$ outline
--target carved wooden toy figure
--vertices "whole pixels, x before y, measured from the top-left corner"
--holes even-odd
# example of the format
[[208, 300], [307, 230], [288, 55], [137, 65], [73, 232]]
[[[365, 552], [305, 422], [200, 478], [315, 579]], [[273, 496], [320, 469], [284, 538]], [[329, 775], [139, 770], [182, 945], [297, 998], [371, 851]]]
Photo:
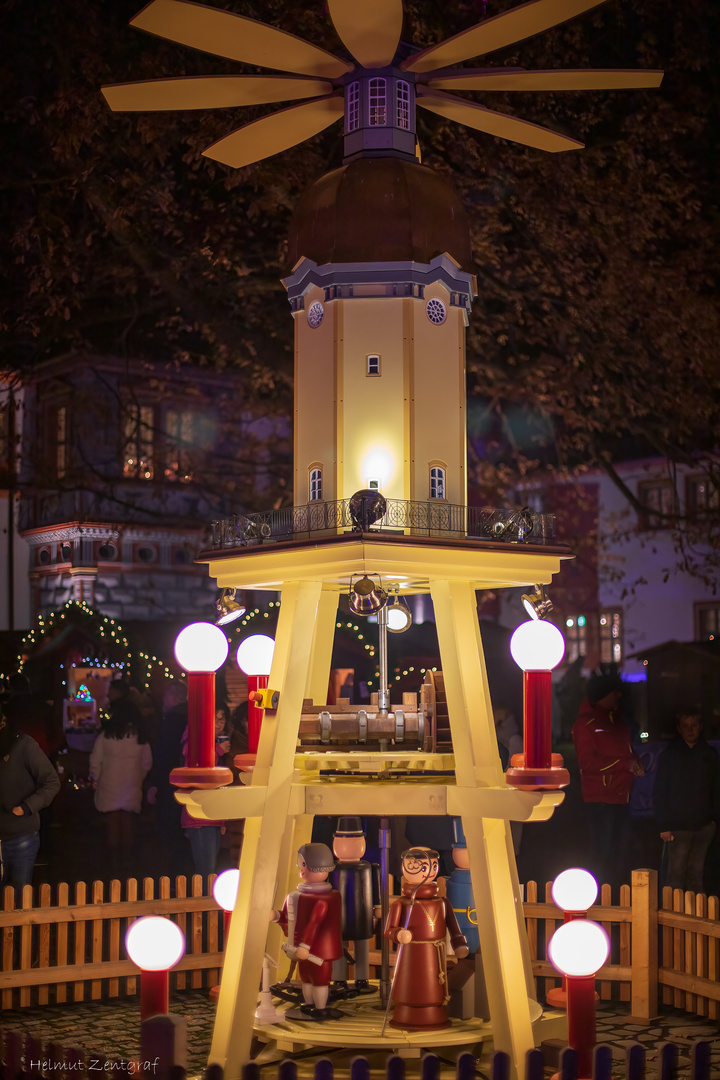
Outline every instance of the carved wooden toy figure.
[[456, 817], [452, 819], [454, 839], [452, 849], [452, 855], [455, 868], [446, 880], [446, 895], [456, 917], [461, 933], [465, 936], [470, 954], [460, 961], [453, 970], [450, 977], [451, 1001], [448, 1007], [449, 1015], [462, 1019], [468, 1019], [474, 1016], [485, 1019], [489, 1017], [486, 989], [480, 949], [477, 912], [474, 899], [466, 840], [461, 819]]
[[[360, 816], [347, 816], [339, 818], [333, 841], [333, 851], [338, 860], [333, 875], [333, 884], [342, 897], [342, 944], [354, 942], [355, 991], [349, 991], [350, 995], [373, 992], [369, 982], [369, 961], [370, 939], [374, 936], [373, 866], [363, 858], [366, 848], [366, 841]], [[334, 988], [348, 996], [347, 978], [348, 974], [348, 961], [344, 956], [333, 966]]]
[[402, 853], [403, 886], [401, 896], [391, 904], [384, 935], [400, 946], [396, 960], [391, 997], [394, 1007], [391, 1026], [411, 1030], [451, 1026], [445, 1008], [449, 999], [446, 957], [446, 931], [450, 932], [450, 941], [458, 959], [468, 955], [467, 944], [448, 899], [439, 896], [436, 879], [439, 867], [439, 853], [427, 847], [413, 847]]
[[304, 1001], [299, 1018], [325, 1020], [339, 1015], [336, 1010], [328, 1009], [327, 1002], [333, 964], [342, 954], [341, 921], [341, 896], [327, 880], [335, 864], [332, 853], [326, 844], [310, 842], [299, 847], [297, 858], [301, 881], [296, 889], [286, 897], [282, 911], [272, 910], [271, 919], [279, 923], [289, 940], [282, 948], [292, 959], [297, 960]]

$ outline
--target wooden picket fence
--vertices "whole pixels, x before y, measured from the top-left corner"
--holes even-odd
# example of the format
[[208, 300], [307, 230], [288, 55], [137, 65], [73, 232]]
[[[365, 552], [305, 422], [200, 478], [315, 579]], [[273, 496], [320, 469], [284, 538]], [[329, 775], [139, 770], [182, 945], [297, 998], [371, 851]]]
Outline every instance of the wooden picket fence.
[[[49, 885], [40, 886], [35, 906], [32, 887], [25, 888], [20, 906], [15, 906], [12, 889], [6, 889], [0, 917], [2, 936], [2, 971], [0, 975], [0, 1006], [3, 1010], [51, 1002], [83, 1002], [136, 994], [138, 990], [137, 970], [124, 954], [124, 931], [133, 919], [150, 914], [164, 915], [177, 921], [186, 934], [187, 953], [172, 972], [172, 986], [178, 990], [216, 985], [223, 959], [223, 918], [211, 894], [212, 876], [204, 893], [202, 877], [194, 876], [189, 883], [185, 877], [143, 880], [141, 897], [137, 880], [112, 881], [106, 889], [102, 882], [75, 884], [72, 902], [68, 885], [58, 885], [54, 903]], [[598, 974], [599, 997], [629, 1002], [631, 1015], [642, 1019], [657, 1015], [659, 1002], [716, 1020], [720, 1012], [720, 910], [717, 898], [664, 889], [659, 908], [656, 871], [634, 871], [631, 886], [622, 887], [619, 905], [612, 905], [609, 885], [601, 888], [600, 903], [587, 913], [606, 928], [612, 940], [611, 960]], [[525, 915], [539, 1001], [560, 980], [547, 958], [546, 945], [563, 915], [551, 901], [548, 883], [544, 901], [539, 901], [537, 885], [531, 881], [526, 888]]]
[[72, 902], [68, 884], [58, 885], [54, 904], [49, 884], [38, 888], [38, 904], [34, 907], [32, 886], [25, 886], [20, 907], [15, 906], [13, 889], [6, 888], [0, 919], [2, 935], [2, 971], [0, 975], [0, 1009], [46, 1004], [51, 1000], [58, 1003], [93, 1001], [138, 993], [138, 970], [125, 954], [124, 939], [127, 927], [138, 917], [161, 914], [177, 922], [186, 936], [186, 954], [172, 972], [170, 985], [179, 990], [216, 985], [223, 960], [223, 913], [213, 899], [211, 888], [214, 876], [208, 878], [207, 893], [203, 892], [203, 878], [196, 874], [189, 882], [183, 875], [175, 878], [172, 892], [170, 878], [144, 878], [140, 897], [137, 879], [127, 879], [123, 891], [120, 880], [112, 880], [106, 888], [102, 882], [94, 882], [90, 888], [81, 881], [74, 886]]
[[[38, 1080], [71, 1071], [77, 1080], [91, 1080], [90, 1072], [121, 1073], [143, 1076], [141, 1064], [89, 1053], [81, 1049], [50, 1043], [44, 1045], [38, 1040], [13, 1032], [0, 1033], [0, 1080]], [[646, 1075], [645, 1047], [636, 1044], [627, 1048], [624, 1066], [613, 1059], [610, 1046], [595, 1048], [592, 1075], [595, 1080], [642, 1080]], [[687, 1080], [711, 1080], [711, 1044], [699, 1039], [690, 1047]], [[655, 1076], [672, 1079], [678, 1075], [679, 1055], [677, 1046], [668, 1043], [659, 1047]], [[541, 1051], [531, 1050], [526, 1057], [523, 1080], [545, 1080], [546, 1063]], [[471, 1053], [464, 1053], [458, 1057], [455, 1069], [455, 1080], [477, 1080], [477, 1061]], [[577, 1053], [568, 1047], [560, 1056], [559, 1080], [578, 1080]], [[487, 1080], [507, 1080], [510, 1073], [510, 1058], [506, 1053], [498, 1052], [492, 1056]], [[390, 1056], [385, 1064], [385, 1080], [405, 1080], [408, 1065], [403, 1057]], [[420, 1062], [420, 1080], [439, 1080], [441, 1063], [435, 1055], [425, 1054]], [[350, 1080], [371, 1080], [371, 1067], [367, 1058], [357, 1055], [350, 1064]], [[313, 1068], [314, 1080], [334, 1080], [334, 1066], [329, 1058], [317, 1060]], [[297, 1080], [298, 1068], [294, 1060], [286, 1060], [277, 1065], [276, 1080]], [[257, 1063], [249, 1062], [242, 1070], [242, 1080], [260, 1080], [261, 1072]], [[223, 1068], [212, 1064], [205, 1070], [202, 1080], [224, 1080]], [[185, 1071], [177, 1066], [161, 1070], [165, 1080], [184, 1080]], [[264, 1065], [266, 1073], [271, 1065]]]
[[[599, 904], [589, 909], [588, 917], [602, 924], [611, 938], [610, 962], [598, 972], [598, 992], [602, 1000], [616, 999], [629, 1002], [632, 1017], [649, 1019], [657, 1014], [659, 1002], [715, 1020], [720, 1014], [720, 904], [717, 897], [666, 888], [662, 890], [662, 906], [658, 905], [657, 871], [639, 870], [632, 873], [632, 885], [620, 888], [620, 905], [611, 905], [611, 886], [602, 885]], [[540, 1001], [550, 988], [561, 985], [556, 971], [546, 958], [547, 943], [562, 919], [562, 914], [552, 902], [549, 882], [545, 888], [545, 902], [538, 901], [536, 883], [530, 881], [526, 888], [525, 914], [533, 968]]]

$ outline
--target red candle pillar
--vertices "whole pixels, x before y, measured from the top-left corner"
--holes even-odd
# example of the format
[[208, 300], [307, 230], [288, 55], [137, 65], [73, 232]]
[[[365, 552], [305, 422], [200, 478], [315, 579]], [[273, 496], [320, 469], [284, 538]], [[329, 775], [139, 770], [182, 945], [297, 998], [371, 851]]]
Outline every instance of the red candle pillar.
[[570, 778], [560, 755], [551, 753], [551, 673], [564, 656], [564, 642], [561, 632], [551, 623], [532, 620], [520, 625], [513, 634], [510, 647], [514, 660], [523, 670], [524, 702], [524, 752], [513, 756], [505, 775], [506, 783], [522, 790], [553, 790], [568, 786]]
[[175, 641], [175, 658], [188, 674], [188, 730], [187, 765], [171, 770], [170, 782], [178, 787], [202, 789], [217, 788], [232, 783], [232, 773], [230, 769], [216, 765], [215, 744], [215, 673], [227, 659], [228, 643], [224, 632], [212, 623], [198, 622], [185, 627]]

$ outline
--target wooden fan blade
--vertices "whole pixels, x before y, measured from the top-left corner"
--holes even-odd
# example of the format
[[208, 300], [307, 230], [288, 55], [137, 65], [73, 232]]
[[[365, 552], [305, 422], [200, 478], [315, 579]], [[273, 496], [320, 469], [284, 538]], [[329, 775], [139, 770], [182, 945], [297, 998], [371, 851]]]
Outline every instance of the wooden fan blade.
[[319, 133], [344, 114], [344, 98], [338, 94], [304, 103], [274, 112], [235, 131], [204, 150], [203, 155], [235, 168], [239, 168], [283, 151]]
[[150, 4], [131, 20], [130, 25], [187, 46], [241, 62], [323, 78], [339, 78], [354, 66], [288, 33], [233, 13], [182, 0], [153, 0]]
[[547, 91], [625, 89], [650, 88], [660, 86], [664, 72], [654, 70], [552, 70], [530, 71], [506, 71], [499, 69], [491, 72], [461, 72], [430, 78], [427, 84], [430, 89], [500, 91]]
[[209, 109], [260, 104], [326, 95], [332, 92], [332, 84], [324, 81], [283, 76], [236, 76], [170, 78], [111, 85], [102, 88], [103, 94], [112, 111], [144, 111]]
[[399, 43], [403, 21], [402, 0], [334, 0], [328, 0], [330, 16], [337, 32], [347, 49], [364, 68], [378, 68], [390, 65], [395, 55]]
[[425, 72], [452, 65], [477, 56], [486, 54], [534, 35], [590, 9], [605, 0], [531, 0], [529, 2], [490, 18], [409, 58], [400, 65], [405, 70], [416, 72]]
[[438, 91], [428, 91], [418, 86], [417, 105], [444, 117], [495, 136], [549, 152], [555, 152], [582, 148], [584, 144], [561, 134], [527, 121], [491, 110], [475, 103], [466, 101]]

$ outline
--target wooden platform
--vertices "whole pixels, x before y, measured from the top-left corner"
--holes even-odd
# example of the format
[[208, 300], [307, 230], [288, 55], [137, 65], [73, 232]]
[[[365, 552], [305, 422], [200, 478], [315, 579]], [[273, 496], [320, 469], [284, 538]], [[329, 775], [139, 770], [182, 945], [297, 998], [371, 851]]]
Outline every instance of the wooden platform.
[[[346, 1015], [341, 1019], [317, 1023], [288, 1020], [272, 1024], [255, 1023], [254, 1033], [257, 1040], [282, 1053], [292, 1054], [317, 1050], [319, 1055], [338, 1049], [367, 1053], [380, 1051], [408, 1058], [420, 1058], [426, 1051], [454, 1057], [465, 1051], [479, 1057], [485, 1051], [491, 1051], [493, 1038], [492, 1023], [478, 1019], [464, 1020], [453, 1019], [451, 1028], [412, 1032], [386, 1026], [385, 1035], [381, 1035], [385, 1012], [376, 997], [364, 997], [334, 1004]], [[538, 1046], [545, 1039], [566, 1037], [566, 1013], [558, 1011], [545, 1012], [534, 1002], [533, 1031]], [[284, 1012], [294, 1006], [276, 1003], [279, 1012]]]

